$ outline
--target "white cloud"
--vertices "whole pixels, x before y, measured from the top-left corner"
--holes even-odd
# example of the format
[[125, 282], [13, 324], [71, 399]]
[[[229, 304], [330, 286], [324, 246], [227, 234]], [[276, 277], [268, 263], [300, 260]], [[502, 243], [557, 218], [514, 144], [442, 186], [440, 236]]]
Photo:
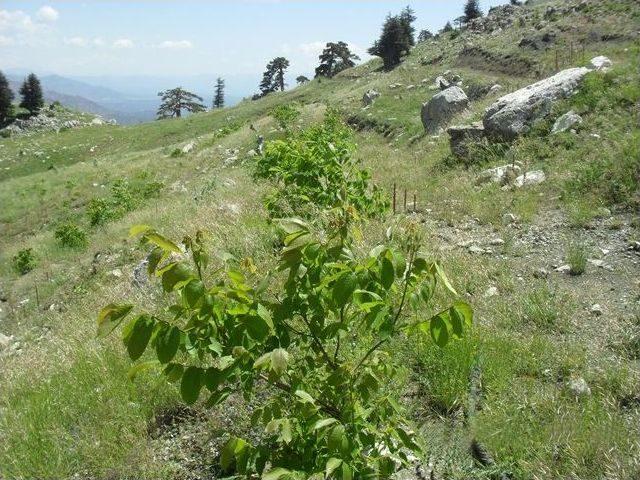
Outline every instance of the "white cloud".
[[76, 47], [86, 47], [88, 44], [88, 40], [82, 37], [73, 37], [69, 38], [65, 38], [64, 40], [64, 44]]
[[106, 44], [104, 40], [100, 37], [96, 37], [92, 41], [95, 46], [100, 47], [104, 46]]
[[15, 44], [15, 40], [13, 38], [2, 35], [0, 35], [0, 47], [4, 47], [11, 46]]
[[51, 23], [56, 21], [59, 17], [59, 12], [50, 6], [47, 5], [40, 8], [36, 13], [36, 17], [39, 21], [47, 23]]
[[317, 57], [321, 54], [326, 45], [326, 42], [316, 41], [315, 42], [303, 43], [298, 46], [298, 50], [302, 53], [309, 56], [313, 56]]
[[127, 48], [132, 48], [134, 45], [133, 41], [129, 39], [123, 38], [124, 39], [119, 39], [115, 41], [114, 40], [113, 47], [116, 48], [124, 49]]
[[37, 28], [29, 15], [20, 10], [12, 11], [4, 10], [0, 10], [0, 32], [33, 33]]
[[186, 40], [177, 40], [179, 41], [166, 40], [158, 45], [159, 48], [176, 50], [189, 49], [193, 47], [193, 45], [190, 41]]

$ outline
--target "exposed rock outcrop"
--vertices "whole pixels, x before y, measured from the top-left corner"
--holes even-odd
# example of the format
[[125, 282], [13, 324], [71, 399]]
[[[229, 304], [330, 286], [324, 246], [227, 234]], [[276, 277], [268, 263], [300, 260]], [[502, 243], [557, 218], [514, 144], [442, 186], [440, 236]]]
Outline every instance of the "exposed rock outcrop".
[[370, 89], [363, 95], [363, 99], [362, 99], [364, 106], [369, 106], [373, 104], [376, 98], [377, 99], [380, 95], [380, 93], [375, 90], [371, 89]]
[[456, 86], [452, 86], [434, 96], [427, 102], [423, 104], [421, 115], [423, 125], [426, 131], [432, 133], [437, 133], [450, 120], [457, 114], [463, 112], [468, 107], [469, 103], [468, 97], [460, 87]]
[[519, 135], [528, 131], [533, 122], [548, 115], [554, 102], [569, 96], [574, 92], [590, 69], [583, 67], [564, 70], [553, 76], [511, 93], [500, 98], [486, 110], [483, 122], [487, 134], [505, 140], [511, 140]]
[[484, 127], [482, 122], [476, 122], [470, 125], [458, 126], [452, 126], [446, 130], [450, 137], [450, 147], [453, 154], [458, 157], [461, 158], [467, 157], [469, 153], [469, 144], [481, 140], [484, 136]]
[[553, 125], [551, 133], [554, 134], [566, 131], [578, 124], [582, 123], [582, 117], [571, 110], [558, 118]]

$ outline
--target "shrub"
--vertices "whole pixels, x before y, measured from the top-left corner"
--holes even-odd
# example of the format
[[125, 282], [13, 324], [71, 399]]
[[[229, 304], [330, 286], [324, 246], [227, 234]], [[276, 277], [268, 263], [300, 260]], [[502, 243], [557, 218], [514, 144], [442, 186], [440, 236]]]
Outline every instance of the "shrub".
[[24, 275], [34, 269], [36, 265], [35, 257], [31, 248], [27, 248], [19, 251], [12, 259], [12, 263], [14, 270], [22, 275]]
[[89, 216], [90, 224], [94, 226], [102, 225], [118, 217], [118, 213], [115, 209], [113, 204], [107, 200], [102, 198], [98, 198], [94, 199], [91, 199], [87, 207], [87, 215]]
[[275, 179], [279, 189], [266, 201], [268, 210], [272, 217], [280, 217], [287, 213], [284, 205], [291, 207], [296, 214], [311, 217], [320, 209], [330, 208], [342, 202], [350, 203], [359, 212], [367, 216], [379, 215], [388, 208], [388, 202], [380, 189], [370, 184], [371, 172], [360, 167], [359, 163], [352, 156], [355, 146], [351, 139], [351, 131], [339, 118], [335, 112], [329, 112], [325, 121], [321, 124], [313, 126], [286, 139], [269, 142], [266, 146], [264, 155], [259, 158], [256, 168], [256, 174], [261, 177]]
[[[252, 423], [263, 425], [264, 433], [255, 445], [239, 437], [231, 437], [221, 452], [220, 465], [228, 473], [265, 478], [385, 478], [410, 464], [408, 453], [422, 451], [389, 386], [398, 368], [384, 349], [401, 332], [412, 335], [428, 333], [439, 347], [447, 344], [450, 338], [461, 337], [471, 323], [472, 309], [461, 301], [429, 318], [423, 316], [439, 282], [454, 292], [439, 266], [420, 256], [420, 226], [410, 225], [396, 242], [390, 239], [360, 259], [352, 248], [353, 208], [335, 208], [331, 229], [320, 235], [300, 219], [283, 220], [284, 243], [277, 270], [285, 273], [283, 285], [277, 285], [275, 271], [258, 278], [227, 263], [209, 268], [209, 255], [205, 252], [201, 235], [184, 240], [191, 261], [166, 261], [180, 248], [147, 226], [131, 229], [153, 247], [148, 268], [160, 276], [164, 291], [175, 296], [176, 304], [165, 310], [137, 315], [123, 330], [123, 339], [131, 359], [138, 360], [150, 344], [168, 380], [179, 383], [183, 401], [193, 405], [205, 389], [210, 392], [206, 406], [216, 406], [237, 390], [249, 399], [258, 384], [269, 384], [269, 395], [252, 414]], [[135, 307], [112, 304], [102, 310], [98, 319], [98, 335], [110, 334]], [[274, 296], [266, 294], [268, 284], [280, 292]], [[134, 372], [151, 364], [144, 362], [132, 368]]]
[[56, 239], [61, 246], [69, 248], [80, 249], [84, 249], [88, 244], [87, 234], [78, 226], [72, 223], [64, 223], [57, 227], [54, 234]]
[[281, 129], [289, 130], [294, 122], [300, 117], [300, 112], [296, 105], [289, 104], [281, 104], [271, 110], [271, 116], [275, 119]]

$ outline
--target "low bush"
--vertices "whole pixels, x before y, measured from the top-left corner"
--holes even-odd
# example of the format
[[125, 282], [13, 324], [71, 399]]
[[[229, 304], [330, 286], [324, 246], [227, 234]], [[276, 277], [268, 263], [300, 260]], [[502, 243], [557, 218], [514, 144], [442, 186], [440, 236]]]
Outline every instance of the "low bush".
[[12, 259], [12, 265], [15, 271], [23, 275], [24, 275], [34, 269], [36, 265], [36, 261], [35, 257], [31, 248], [27, 248], [19, 251]]
[[65, 223], [58, 226], [55, 231], [54, 235], [59, 244], [63, 247], [78, 249], [83, 249], [87, 247], [88, 243], [87, 235], [80, 227], [73, 223]]

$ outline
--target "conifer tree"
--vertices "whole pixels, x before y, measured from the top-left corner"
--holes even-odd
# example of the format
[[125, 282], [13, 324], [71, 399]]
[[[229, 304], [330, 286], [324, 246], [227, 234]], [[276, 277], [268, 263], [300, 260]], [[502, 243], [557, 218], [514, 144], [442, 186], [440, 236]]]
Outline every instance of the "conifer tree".
[[296, 78], [296, 83], [297, 81], [298, 85], [302, 85], [307, 83], [311, 80], [309, 78], [303, 75], [301, 75]]
[[348, 68], [355, 66], [355, 61], [360, 59], [357, 55], [353, 54], [350, 50], [347, 43], [340, 41], [336, 43], [332, 42], [328, 42], [320, 57], [319, 55], [320, 64], [315, 70], [316, 77], [321, 76], [332, 77], [338, 73]]
[[44, 105], [44, 102], [42, 88], [39, 79], [35, 74], [31, 73], [25, 80], [22, 85], [19, 92], [22, 97], [20, 107], [29, 111], [30, 115], [36, 115]]
[[414, 28], [412, 24], [416, 19], [414, 12], [410, 7], [406, 7], [399, 15], [394, 16], [388, 15], [383, 25], [382, 32], [380, 37], [369, 50], [370, 54], [382, 58], [385, 68], [390, 69], [396, 66], [400, 63], [402, 57], [408, 54], [411, 48], [415, 44], [414, 33]]
[[282, 57], [277, 57], [267, 64], [265, 72], [263, 74], [263, 78], [259, 86], [261, 92], [260, 96], [264, 96], [270, 93], [278, 90], [283, 91], [286, 85], [284, 78], [285, 73], [290, 64], [286, 58]]
[[443, 33], [449, 32], [453, 30], [453, 26], [452, 26], [450, 21], [448, 21], [445, 25], [442, 30]]
[[7, 79], [0, 70], [0, 126], [8, 122], [13, 113], [13, 104], [14, 94], [10, 87]]
[[428, 30], [425, 29], [421, 30], [418, 36], [418, 42], [423, 42], [433, 38], [433, 34]]
[[162, 101], [157, 113], [158, 119], [162, 119], [175, 117], [180, 118], [183, 110], [194, 113], [204, 111], [205, 107], [200, 102], [204, 100], [199, 96], [185, 90], [179, 87], [173, 89], [159, 92], [157, 96], [160, 96]]
[[476, 18], [482, 17], [483, 15], [479, 5], [479, 0], [467, 0], [464, 9], [464, 16], [467, 22], [468, 22]]
[[213, 108], [223, 108], [225, 102], [224, 97], [225, 81], [220, 77], [218, 77], [216, 83], [215, 94], [213, 104]]

